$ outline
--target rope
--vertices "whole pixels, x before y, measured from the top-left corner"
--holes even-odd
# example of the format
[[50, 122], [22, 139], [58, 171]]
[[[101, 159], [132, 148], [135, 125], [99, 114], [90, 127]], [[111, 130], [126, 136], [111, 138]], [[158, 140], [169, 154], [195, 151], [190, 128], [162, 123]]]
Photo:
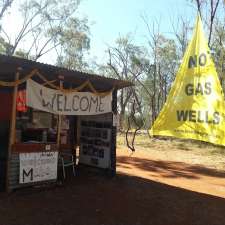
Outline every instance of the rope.
[[78, 92], [87, 87], [92, 91], [94, 95], [101, 96], [105, 96], [110, 94], [115, 88], [114, 86], [110, 91], [104, 92], [99, 92], [97, 91], [89, 80], [85, 81], [84, 83], [77, 87], [72, 89], [65, 89], [53, 84], [52, 81], [48, 81], [38, 70], [39, 69], [35, 69], [32, 71], [27, 75], [23, 78], [19, 80], [11, 82], [0, 81], [0, 86], [8, 87], [12, 87], [17, 86], [25, 82], [29, 79], [30, 79], [35, 75], [37, 75], [41, 80], [45, 82], [45, 86], [46, 84], [48, 85], [52, 88], [60, 91], [64, 93], [69, 93]]
[[17, 86], [25, 82], [29, 79], [33, 77], [37, 72], [39, 70], [35, 69], [32, 71], [32, 72], [20, 80], [18, 80], [11, 82], [0, 81], [0, 86], [8, 87], [12, 87]]

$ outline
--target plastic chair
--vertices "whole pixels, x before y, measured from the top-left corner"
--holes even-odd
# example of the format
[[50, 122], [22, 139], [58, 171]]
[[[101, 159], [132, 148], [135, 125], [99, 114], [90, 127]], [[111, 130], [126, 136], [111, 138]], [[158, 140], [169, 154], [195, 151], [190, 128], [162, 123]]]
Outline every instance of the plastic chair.
[[60, 156], [59, 158], [61, 162], [62, 166], [63, 174], [63, 178], [66, 179], [66, 173], [65, 168], [68, 167], [72, 167], [74, 177], [75, 176], [76, 176], [75, 168], [76, 164], [76, 155], [75, 157], [72, 153], [66, 152], [60, 152], [59, 156]]

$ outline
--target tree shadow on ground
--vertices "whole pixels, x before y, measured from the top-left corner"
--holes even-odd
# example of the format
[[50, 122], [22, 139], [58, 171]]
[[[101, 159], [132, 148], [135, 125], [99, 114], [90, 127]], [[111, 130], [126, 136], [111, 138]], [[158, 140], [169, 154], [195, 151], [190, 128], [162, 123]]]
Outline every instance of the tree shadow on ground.
[[157, 172], [161, 177], [176, 178], [182, 177], [184, 178], [195, 179], [199, 179], [199, 177], [203, 175], [206, 176], [221, 178], [225, 178], [225, 171], [219, 171], [215, 169], [207, 168], [203, 166], [198, 165], [194, 165], [181, 162], [168, 161], [156, 160], [142, 158], [138, 157], [122, 156], [118, 156], [117, 161], [117, 165], [123, 168], [131, 168], [133, 167], [144, 171], [151, 172]]
[[220, 225], [225, 224], [224, 209], [225, 211], [225, 199], [195, 192], [179, 188], [137, 177], [119, 174], [112, 179], [83, 170], [81, 170], [75, 178], [66, 181], [64, 186], [32, 193], [25, 196], [18, 191], [8, 196], [5, 194], [0, 194], [0, 224], [5, 225], [23, 225], [27, 224], [32, 225], [69, 225], [101, 225], [105, 224], [110, 225], [207, 225]]

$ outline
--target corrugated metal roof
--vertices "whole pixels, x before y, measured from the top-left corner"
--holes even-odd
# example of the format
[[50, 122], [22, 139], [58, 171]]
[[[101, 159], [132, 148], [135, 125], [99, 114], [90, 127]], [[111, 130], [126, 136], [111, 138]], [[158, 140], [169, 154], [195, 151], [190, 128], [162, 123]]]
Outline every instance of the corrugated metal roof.
[[60, 75], [64, 76], [65, 85], [69, 87], [76, 87], [80, 85], [88, 79], [96, 89], [100, 91], [106, 91], [112, 89], [114, 86], [117, 90], [122, 88], [127, 87], [134, 85], [131, 82], [127, 81], [110, 78], [108, 78], [94, 74], [91, 74], [79, 71], [71, 70], [64, 68], [42, 63], [13, 56], [0, 55], [0, 80], [4, 80], [11, 81], [14, 79], [16, 71], [20, 66], [21, 70], [20, 71], [21, 77], [23, 77], [30, 73], [34, 69], [38, 69], [41, 74], [45, 76], [49, 80], [53, 80], [58, 79], [59, 74]]

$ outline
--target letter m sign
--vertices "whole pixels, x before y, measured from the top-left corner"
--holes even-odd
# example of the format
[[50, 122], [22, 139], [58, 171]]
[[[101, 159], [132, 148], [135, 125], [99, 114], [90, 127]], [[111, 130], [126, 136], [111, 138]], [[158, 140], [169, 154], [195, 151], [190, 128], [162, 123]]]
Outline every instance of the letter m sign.
[[28, 183], [33, 181], [33, 168], [32, 168], [28, 171], [27, 172], [24, 168], [22, 172], [22, 177], [23, 183]]

